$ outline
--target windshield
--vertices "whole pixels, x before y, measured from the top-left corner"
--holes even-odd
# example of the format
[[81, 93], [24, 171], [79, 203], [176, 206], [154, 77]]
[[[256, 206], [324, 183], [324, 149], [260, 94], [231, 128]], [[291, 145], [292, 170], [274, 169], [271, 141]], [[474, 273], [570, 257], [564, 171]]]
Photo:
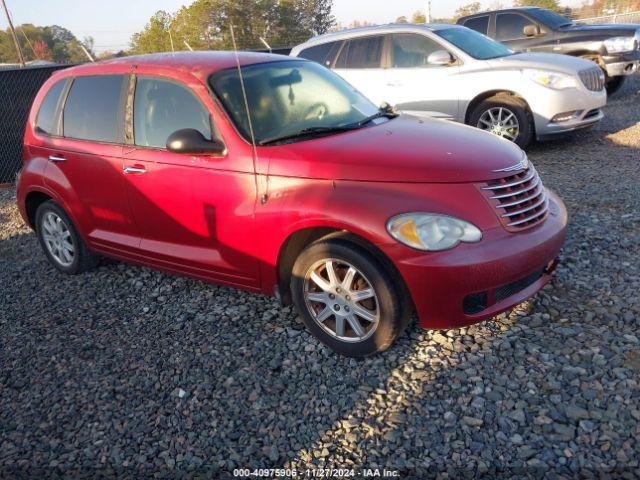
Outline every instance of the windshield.
[[[295, 136], [297, 132], [309, 132], [314, 130], [330, 133], [331, 129], [357, 124], [376, 114], [380, 110], [340, 77], [317, 63], [295, 60], [259, 64], [243, 67], [242, 70], [256, 143], [260, 144], [275, 138]], [[250, 142], [250, 129], [237, 68], [232, 68], [212, 75], [210, 83], [214, 91], [219, 98], [241, 134]]]
[[455, 27], [435, 31], [435, 33], [460, 49], [472, 57], [479, 60], [485, 60], [503, 57], [513, 55], [513, 51], [501, 44], [473, 30], [463, 27]]
[[543, 23], [554, 29], [559, 27], [572, 25], [573, 22], [567, 18], [554, 12], [544, 9], [532, 9], [528, 12]]

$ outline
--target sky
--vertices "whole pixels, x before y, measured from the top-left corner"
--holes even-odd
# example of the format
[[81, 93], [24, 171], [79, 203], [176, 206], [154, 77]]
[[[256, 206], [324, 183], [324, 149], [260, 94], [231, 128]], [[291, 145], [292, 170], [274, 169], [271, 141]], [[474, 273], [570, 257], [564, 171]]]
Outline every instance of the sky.
[[[11, 13], [14, 24], [31, 23], [41, 26], [56, 24], [71, 30], [80, 40], [86, 36], [92, 36], [95, 41], [95, 50], [99, 52], [107, 50], [115, 51], [127, 48], [130, 38], [133, 33], [142, 29], [152, 15], [158, 10], [174, 12], [184, 5], [191, 4], [189, 0], [5, 0]], [[339, 22], [346, 25], [355, 20], [382, 23], [393, 22], [398, 16], [409, 16], [417, 10], [426, 8], [427, 0], [334, 0], [334, 14]], [[455, 9], [473, 0], [432, 0], [432, 17], [451, 17]], [[581, 0], [563, 0], [563, 4], [573, 6], [581, 4]], [[7, 28], [6, 20], [0, 11], [0, 28]], [[487, 8], [496, 2], [494, 0], [480, 2]], [[502, 5], [510, 5], [512, 0], [501, 0]]]

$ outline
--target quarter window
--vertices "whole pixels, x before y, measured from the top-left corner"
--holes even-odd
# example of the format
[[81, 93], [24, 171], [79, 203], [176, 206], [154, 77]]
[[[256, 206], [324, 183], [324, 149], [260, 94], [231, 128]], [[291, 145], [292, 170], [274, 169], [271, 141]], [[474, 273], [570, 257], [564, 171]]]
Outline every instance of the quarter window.
[[464, 26], [471, 29], [483, 34], [487, 36], [489, 24], [489, 16], [481, 16], [479, 17], [475, 17], [468, 20], [464, 22]]
[[529, 19], [519, 14], [510, 14], [498, 14], [496, 21], [496, 39], [500, 41], [508, 40], [512, 40], [524, 38], [524, 28], [532, 23]]
[[123, 119], [121, 101], [125, 83], [123, 75], [103, 75], [99, 76], [87, 76], [75, 78], [66, 101], [63, 118], [64, 128], [64, 136], [76, 139], [110, 143], [121, 143]]
[[444, 49], [440, 45], [428, 38], [422, 35], [410, 34], [393, 35], [393, 66], [397, 68], [416, 68], [433, 67], [427, 63], [428, 57], [436, 51]]
[[374, 36], [350, 40], [346, 42], [336, 63], [336, 68], [358, 69], [373, 68], [381, 68], [381, 63], [384, 40], [384, 36]]
[[173, 133], [182, 129], [195, 129], [202, 133], [205, 138], [211, 140], [211, 126], [209, 113], [192, 91], [185, 87], [172, 81], [148, 77], [138, 77], [136, 85], [134, 107], [134, 129], [135, 145], [154, 148], [166, 148], [167, 139]]
[[43, 133], [50, 135], [59, 135], [59, 128], [56, 124], [56, 113], [62, 91], [63, 91], [66, 80], [60, 80], [50, 88], [42, 102], [36, 118], [36, 127]]

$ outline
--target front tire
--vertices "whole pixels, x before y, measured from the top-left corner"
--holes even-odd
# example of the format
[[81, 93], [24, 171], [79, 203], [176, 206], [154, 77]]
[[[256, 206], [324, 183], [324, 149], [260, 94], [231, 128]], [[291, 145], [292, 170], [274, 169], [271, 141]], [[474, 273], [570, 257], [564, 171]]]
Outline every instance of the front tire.
[[404, 330], [412, 317], [407, 295], [381, 263], [367, 251], [349, 242], [334, 239], [316, 242], [304, 250], [297, 259], [292, 272], [291, 291], [293, 300], [308, 330], [323, 343], [339, 354], [351, 357], [365, 357], [387, 350]]
[[509, 95], [497, 95], [484, 100], [475, 107], [471, 114], [469, 121], [470, 125], [489, 132], [506, 139], [515, 143], [523, 149], [530, 145], [534, 138], [534, 124], [533, 119], [525, 102], [517, 97]]
[[53, 201], [49, 200], [40, 205], [36, 212], [36, 233], [42, 248], [50, 263], [60, 272], [70, 275], [80, 274], [98, 265], [99, 257], [89, 250], [69, 217], [63, 209]]
[[614, 77], [607, 77], [606, 83], [605, 85], [608, 95], [611, 96], [617, 93], [623, 86], [626, 80], [626, 76], [618, 76]]

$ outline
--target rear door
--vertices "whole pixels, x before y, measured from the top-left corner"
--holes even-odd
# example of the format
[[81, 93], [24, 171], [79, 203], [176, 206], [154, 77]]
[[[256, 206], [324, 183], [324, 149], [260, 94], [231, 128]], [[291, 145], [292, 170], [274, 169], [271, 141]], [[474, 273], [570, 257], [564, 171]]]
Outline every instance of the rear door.
[[167, 138], [177, 130], [191, 128], [200, 131], [206, 138], [219, 137], [212, 120], [212, 101], [205, 86], [194, 81], [190, 84], [176, 79], [139, 71], [135, 79], [135, 93], [131, 90], [129, 104], [133, 119], [128, 136], [129, 145], [124, 150], [124, 165], [133, 215], [142, 235], [141, 248], [150, 261], [163, 268], [203, 278], [245, 287], [258, 287], [258, 259], [237, 245], [249, 243], [255, 238], [253, 216], [256, 195], [253, 162], [250, 156], [233, 156], [232, 152], [218, 156], [177, 154], [166, 150]]
[[41, 129], [36, 129], [36, 136], [42, 138], [48, 160], [46, 175], [46, 181], [52, 189], [62, 195], [80, 229], [90, 243], [105, 249], [112, 249], [117, 253], [122, 250], [131, 250], [138, 247], [140, 238], [130, 212], [122, 169], [122, 151], [124, 120], [124, 103], [128, 75], [106, 74], [104, 75], [79, 76], [69, 82], [66, 97], [61, 100], [64, 106], [61, 114], [58, 136], [50, 136]]
[[446, 47], [427, 36], [417, 33], [400, 33], [389, 35], [391, 68], [385, 70], [384, 75], [388, 97], [397, 108], [405, 112], [427, 114], [438, 118], [453, 119], [457, 118], [459, 98], [457, 82], [459, 69], [457, 65], [444, 66], [429, 64], [428, 59], [431, 54], [437, 51], [448, 51]]
[[367, 97], [376, 104], [380, 105], [385, 102], [394, 103], [384, 77], [383, 58], [385, 54], [385, 35], [373, 35], [350, 39], [343, 42], [334, 64], [334, 70]]

